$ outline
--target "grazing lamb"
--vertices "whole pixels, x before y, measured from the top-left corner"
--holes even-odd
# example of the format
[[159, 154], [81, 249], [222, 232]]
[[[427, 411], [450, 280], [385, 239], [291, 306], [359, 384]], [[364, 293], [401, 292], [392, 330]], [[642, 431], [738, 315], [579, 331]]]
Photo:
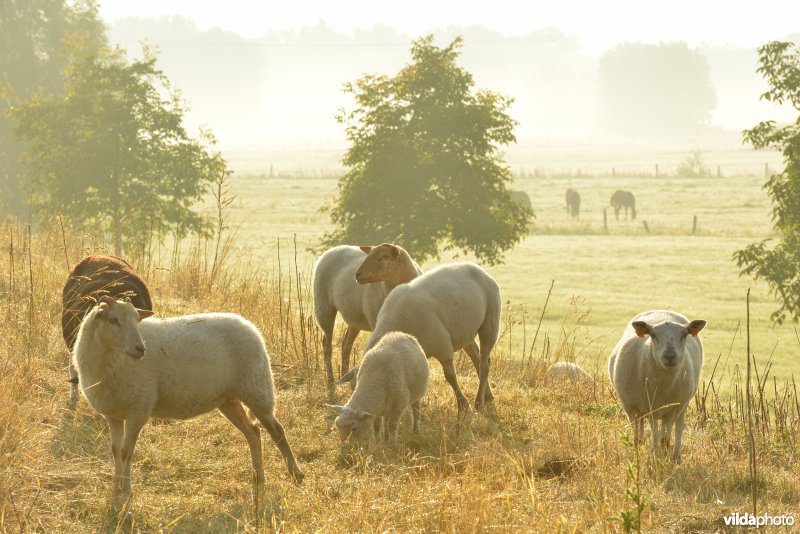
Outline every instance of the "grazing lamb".
[[[119, 298], [129, 297], [135, 307], [144, 310], [152, 310], [153, 306], [148, 288], [144, 282], [133, 270], [132, 266], [123, 259], [107, 255], [90, 255], [78, 263], [69, 274], [62, 292], [62, 334], [69, 350], [72, 351], [79, 326], [84, 316], [97, 302], [104, 295]], [[70, 358], [69, 369], [71, 387], [70, 398], [70, 405], [74, 405], [78, 398], [78, 380], [77, 373]]]
[[548, 368], [546, 375], [549, 380], [553, 382], [568, 382], [590, 384], [594, 382], [594, 379], [576, 363], [563, 361], [555, 363]]
[[631, 191], [618, 190], [613, 193], [610, 203], [614, 210], [616, 219], [619, 219], [620, 210], [624, 207], [626, 220], [628, 216], [628, 210], [631, 209], [631, 218], [632, 220], [636, 218], [636, 206], [635, 197]]
[[673, 424], [675, 427], [675, 444], [673, 459], [678, 464], [681, 459], [681, 441], [686, 407], [697, 391], [703, 356], [703, 346], [698, 334], [707, 325], [705, 320], [690, 321], [684, 316], [676, 312], [656, 310], [641, 313], [632, 319], [609, 357], [609, 375], [624, 410], [634, 430], [637, 443], [642, 439], [644, 419], [649, 419], [651, 429], [653, 449], [665, 452], [668, 448]]
[[474, 343], [475, 335], [480, 339], [480, 359], [477, 366], [480, 383], [476, 397], [476, 406], [479, 410], [494, 398], [488, 380], [491, 352], [498, 338], [501, 301], [498, 284], [484, 269], [473, 263], [462, 262], [440, 266], [403, 285], [396, 287], [389, 295], [380, 311], [375, 328], [366, 345], [365, 352], [376, 346], [383, 336], [392, 331], [399, 331], [413, 335], [421, 345], [427, 357], [435, 357], [442, 365], [445, 377], [456, 395], [459, 412], [469, 410], [469, 402], [458, 385], [453, 362], [453, 352]]
[[[374, 329], [379, 311], [386, 297], [393, 288], [420, 275], [422, 271], [403, 248], [397, 245], [385, 243], [375, 247], [336, 246], [323, 253], [315, 264], [312, 276], [313, 281], [314, 311], [317, 323], [323, 332], [323, 349], [327, 381], [330, 385], [334, 379], [332, 361], [332, 339], [336, 314], [340, 313], [347, 326], [342, 342], [342, 361], [340, 373], [350, 368], [350, 356], [355, 339], [361, 330], [370, 331]], [[357, 282], [357, 270], [361, 278]]]
[[386, 421], [384, 437], [390, 436], [392, 441], [397, 441], [400, 417], [410, 404], [412, 411], [412, 428], [415, 433], [419, 431], [421, 401], [428, 387], [429, 369], [426, 357], [421, 346], [413, 336], [399, 332], [389, 332], [365, 354], [358, 373], [358, 382], [354, 392], [346, 405], [326, 405], [338, 414], [334, 424], [342, 437], [347, 438], [352, 435], [357, 438], [362, 438], [374, 429], [376, 434], [380, 434], [383, 417]]
[[580, 209], [581, 198], [579, 194], [575, 189], [569, 188], [566, 192], [565, 196], [567, 213], [568, 217], [572, 219], [579, 219], [579, 215]]
[[83, 394], [93, 409], [103, 415], [108, 422], [115, 466], [113, 487], [115, 493], [130, 493], [130, 475], [133, 453], [139, 433], [150, 417], [186, 419], [217, 409], [243, 433], [250, 447], [252, 465], [260, 483], [264, 480], [260, 433], [253, 416], [265, 427], [286, 461], [291, 476], [301, 482], [303, 474], [295, 459], [282, 427], [274, 415], [275, 399], [271, 369], [263, 339], [254, 325], [235, 314], [212, 313], [159, 319], [146, 319], [152, 312], [137, 309], [128, 301], [119, 301], [105, 295], [99, 304], [87, 313], [80, 327], [73, 354]]

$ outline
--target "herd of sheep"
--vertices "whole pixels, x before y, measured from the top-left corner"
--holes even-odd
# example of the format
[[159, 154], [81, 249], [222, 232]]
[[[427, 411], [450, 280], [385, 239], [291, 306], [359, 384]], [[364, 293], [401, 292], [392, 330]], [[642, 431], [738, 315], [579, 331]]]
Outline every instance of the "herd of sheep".
[[[259, 422], [267, 431], [286, 462], [290, 476], [299, 483], [304, 477], [280, 423], [275, 416], [275, 393], [269, 358], [261, 332], [242, 316], [226, 313], [206, 313], [161, 319], [154, 317], [148, 288], [127, 262], [111, 256], [88, 256], [69, 275], [63, 291], [62, 334], [71, 351], [70, 372], [74, 403], [77, 385], [93, 409], [105, 417], [109, 427], [114, 465], [113, 493], [131, 493], [131, 463], [138, 435], [150, 417], [186, 419], [217, 409], [243, 433], [250, 447], [252, 466], [260, 483], [264, 478]], [[349, 381], [354, 391], [346, 405], [326, 405], [337, 414], [334, 427], [346, 439], [374, 434], [397, 440], [400, 417], [410, 405], [414, 433], [420, 430], [420, 411], [429, 383], [428, 357], [437, 359], [455, 395], [459, 416], [470, 410], [470, 403], [458, 384], [452, 354], [463, 349], [471, 359], [480, 380], [474, 406], [480, 411], [495, 399], [489, 383], [490, 355], [498, 338], [501, 300], [498, 283], [480, 266], [467, 262], [449, 263], [424, 272], [401, 246], [386, 243], [373, 247], [337, 246], [318, 257], [312, 274], [315, 318], [323, 334], [325, 372], [329, 388]], [[669, 311], [649, 311], [632, 318], [609, 358], [609, 377], [639, 443], [645, 419], [650, 422], [654, 452], [666, 453], [673, 427], [675, 432], [673, 460], [680, 463], [685, 409], [697, 390], [704, 349], [698, 335], [707, 323]], [[547, 371], [550, 380], [594, 381], [575, 363], [558, 362]], [[332, 338], [337, 312], [347, 325], [342, 341], [339, 381], [334, 376]], [[360, 330], [371, 331], [360, 365], [350, 369], [350, 353]]]

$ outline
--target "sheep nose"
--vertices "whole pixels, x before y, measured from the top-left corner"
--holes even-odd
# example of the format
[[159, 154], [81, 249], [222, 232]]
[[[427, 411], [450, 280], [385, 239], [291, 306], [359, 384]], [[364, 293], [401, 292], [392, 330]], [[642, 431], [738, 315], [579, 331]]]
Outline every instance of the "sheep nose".
[[145, 348], [142, 344], [138, 344], [134, 346], [135, 356], [139, 358], [143, 357], [145, 352]]

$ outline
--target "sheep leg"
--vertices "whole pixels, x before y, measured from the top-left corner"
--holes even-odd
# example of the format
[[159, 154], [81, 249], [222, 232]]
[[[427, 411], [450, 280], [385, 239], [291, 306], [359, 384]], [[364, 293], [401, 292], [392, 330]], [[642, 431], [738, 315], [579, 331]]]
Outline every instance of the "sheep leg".
[[267, 431], [283, 457], [287, 463], [289, 474], [298, 483], [302, 482], [304, 475], [297, 462], [286, 437], [283, 427], [273, 414], [265, 410], [254, 410], [251, 405], [250, 408]]
[[387, 427], [387, 435], [389, 439], [392, 443], [397, 443], [399, 434], [399, 429], [400, 419], [402, 412], [398, 413], [392, 412], [387, 418], [388, 422]]
[[[472, 362], [479, 377], [481, 376], [481, 354], [477, 344], [474, 340], [462, 349], [467, 353], [467, 354]], [[492, 402], [494, 397], [487, 379], [486, 386], [483, 396], [482, 403], [480, 397], [476, 397], [476, 407], [480, 407], [484, 403], [488, 404], [488, 403]], [[480, 395], [480, 387], [479, 391], [478, 395]]]
[[373, 419], [373, 434], [375, 438], [379, 440], [383, 438], [383, 417], [378, 416]]
[[248, 443], [250, 449], [252, 466], [256, 475], [257, 483], [262, 484], [264, 481], [263, 458], [259, 428], [250, 418], [241, 402], [237, 400], [229, 399], [217, 408], [237, 429], [241, 431]]
[[675, 447], [673, 453], [673, 461], [677, 464], [681, 464], [681, 445], [682, 433], [684, 428], [685, 420], [685, 411], [684, 409], [677, 417], [675, 424]]
[[643, 438], [644, 430], [644, 419], [636, 412], [626, 412], [629, 422], [632, 428], [634, 440], [634, 446], [637, 450]]
[[421, 401], [415, 401], [411, 405], [412, 429], [414, 433], [418, 433], [420, 429], [421, 413]]
[[335, 321], [337, 310], [333, 305], [328, 303], [323, 299], [319, 301], [315, 300], [314, 304], [315, 308], [314, 311], [316, 320], [319, 327], [323, 333], [323, 357], [328, 387], [332, 387], [334, 381], [334, 377], [332, 363], [332, 344]]
[[326, 374], [327, 382], [329, 386], [333, 384], [334, 378], [332, 363], [332, 339], [333, 327], [323, 329], [323, 356]]
[[360, 331], [360, 330], [349, 325], [348, 326], [343, 336], [341, 344], [341, 360], [340, 377], [350, 370], [350, 358], [352, 349], [355, 341]]
[[123, 487], [122, 480], [124, 465], [121, 452], [124, 438], [124, 420], [112, 418], [105, 416], [108, 425], [111, 443], [111, 447], [114, 464], [114, 474], [112, 484], [112, 492], [117, 493], [121, 492]]
[[658, 419], [651, 413], [649, 417], [652, 436], [652, 448], [656, 456], [663, 456], [664, 452], [664, 429], [665, 425], [663, 419]]
[[482, 409], [485, 405], [493, 400], [493, 396], [491, 395], [488, 377], [489, 376], [490, 356], [491, 346], [481, 344], [481, 357], [479, 375], [479, 385], [478, 392], [476, 396], [476, 409]]
[[70, 356], [69, 362], [70, 390], [69, 407], [74, 408], [77, 403], [79, 395], [79, 391], [78, 374], [71, 357]]
[[121, 492], [126, 493], [131, 493], [131, 472], [132, 460], [137, 440], [141, 430], [148, 420], [146, 418], [129, 418], [125, 420], [125, 426], [123, 442], [121, 450], [121, 457], [123, 464], [123, 474], [121, 480]]
[[465, 413], [469, 411], [470, 407], [469, 401], [466, 397], [458, 384], [457, 378], [452, 359], [452, 349], [450, 352], [451, 356], [450, 359], [446, 359], [440, 360], [443, 368], [445, 378], [452, 388], [456, 396], [459, 414], [463, 412]]

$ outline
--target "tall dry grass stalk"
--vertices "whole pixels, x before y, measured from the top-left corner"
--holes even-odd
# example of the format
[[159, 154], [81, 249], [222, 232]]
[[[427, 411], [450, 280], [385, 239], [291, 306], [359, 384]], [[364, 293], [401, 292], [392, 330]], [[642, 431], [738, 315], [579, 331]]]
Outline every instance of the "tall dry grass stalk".
[[[616, 438], [626, 425], [601, 369], [593, 387], [545, 384], [544, 371], [555, 360], [576, 360], [576, 341], [590, 313], [576, 299], [556, 335], [543, 331], [519, 354], [510, 338], [532, 330], [525, 306], [508, 303], [490, 377], [497, 397], [493, 408], [458, 423], [451, 391], [435, 362], [423, 412], [422, 432], [415, 437], [403, 422], [399, 446], [342, 444], [330, 431], [331, 419], [322, 406], [329, 399], [321, 367], [321, 346], [311, 312], [310, 273], [291, 261], [266, 268], [230, 237], [218, 242], [197, 239], [173, 248], [163, 260], [157, 244], [149, 245], [140, 257], [127, 257], [147, 281], [158, 316], [209, 311], [236, 311], [254, 322], [265, 336], [276, 378], [279, 417], [308, 477], [301, 488], [287, 480], [268, 439], [264, 441], [268, 481], [262, 492], [253, 493], [246, 442], [221, 417], [207, 416], [185, 422], [149, 425], [142, 436], [134, 463], [134, 499], [122, 504], [110, 498], [111, 461], [105, 422], [94, 417], [83, 401], [74, 412], [67, 409], [67, 352], [60, 333], [60, 294], [70, 265], [89, 252], [109, 252], [94, 236], [78, 235], [57, 222], [34, 233], [10, 222], [0, 226], [3, 241], [0, 262], [0, 531], [336, 531], [616, 531], [619, 517], [632, 506], [626, 464], [635, 465], [636, 527], [644, 531], [720, 530], [725, 513], [747, 511], [752, 489], [758, 492], [759, 510], [776, 514], [800, 509], [799, 453], [800, 409], [796, 384], [770, 380], [770, 364], [755, 368], [751, 392], [736, 365], [728, 375], [718, 370], [721, 354], [704, 371], [705, 379], [689, 414], [682, 466], [665, 465]], [[750, 408], [760, 476], [756, 483], [748, 471], [748, 404]], [[458, 372], [466, 390], [475, 392], [478, 380], [462, 355]], [[541, 325], [547, 304], [533, 314]], [[295, 240], [284, 240], [278, 246], [296, 248]]]

